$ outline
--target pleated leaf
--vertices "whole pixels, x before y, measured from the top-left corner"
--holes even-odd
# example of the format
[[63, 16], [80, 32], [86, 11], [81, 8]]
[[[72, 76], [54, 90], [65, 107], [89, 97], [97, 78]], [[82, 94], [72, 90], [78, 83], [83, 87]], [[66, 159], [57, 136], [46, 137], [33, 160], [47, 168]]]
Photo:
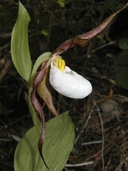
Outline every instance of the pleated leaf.
[[23, 78], [28, 82], [28, 79], [29, 81], [32, 66], [32, 62], [31, 60], [29, 48], [28, 41], [28, 25], [30, 21], [30, 17], [23, 5], [19, 2], [19, 5], [18, 18], [15, 24], [12, 32], [11, 45], [11, 49], [12, 59], [15, 66], [18, 72], [21, 76]]
[[[52, 119], [46, 123], [46, 136], [43, 147], [43, 155], [46, 162], [48, 166], [50, 171], [62, 171], [66, 163], [70, 153], [72, 150], [75, 136], [74, 125], [68, 115], [68, 112], [64, 112], [64, 113], [60, 115], [62, 122], [57, 118], [56, 117]], [[14, 160], [15, 161], [14, 163], [15, 171], [48, 171], [41, 158], [37, 149], [39, 137], [40, 137], [41, 124], [40, 124], [36, 126], [35, 126], [28, 131], [25, 135], [24, 137], [19, 143], [16, 149]]]

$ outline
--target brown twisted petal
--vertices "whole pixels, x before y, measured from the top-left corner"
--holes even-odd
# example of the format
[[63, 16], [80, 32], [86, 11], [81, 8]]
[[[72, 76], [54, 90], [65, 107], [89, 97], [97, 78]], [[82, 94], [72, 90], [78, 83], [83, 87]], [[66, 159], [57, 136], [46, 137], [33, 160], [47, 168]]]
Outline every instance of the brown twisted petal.
[[37, 101], [35, 89], [34, 88], [31, 94], [31, 97], [32, 103], [35, 109], [40, 116], [41, 121], [42, 125], [41, 135], [40, 136], [38, 143], [38, 147], [39, 153], [46, 167], [48, 168], [48, 167], [43, 156], [42, 151], [43, 143], [45, 138], [46, 130], [46, 126], [45, 121], [44, 112], [41, 105], [38, 100]]
[[46, 74], [47, 68], [46, 66], [47, 62], [46, 60], [42, 65], [41, 69], [37, 74], [33, 82], [33, 89], [31, 93], [31, 98], [32, 104], [35, 110], [39, 115], [41, 120], [42, 126], [41, 134], [39, 139], [38, 146], [39, 153], [43, 161], [47, 168], [48, 168], [48, 167], [43, 156], [42, 151], [43, 143], [45, 138], [46, 130], [45, 118], [43, 110], [41, 105], [36, 96], [36, 90], [37, 86], [44, 78]]
[[81, 35], [76, 36], [70, 39], [69, 39], [61, 44], [53, 53], [54, 54], [58, 55], [64, 52], [70, 48], [74, 47], [76, 45], [82, 46], [82, 47], [87, 45], [91, 40], [92, 39], [106, 27], [118, 13], [124, 9], [128, 6], [128, 2], [126, 5], [119, 10], [113, 14], [111, 15], [107, 18], [98, 26], [92, 30], [88, 32]]
[[35, 77], [33, 83], [33, 88], [36, 88], [39, 83], [43, 80], [47, 70], [48, 66], [47, 67], [48, 60], [46, 60], [42, 65], [40, 70]]

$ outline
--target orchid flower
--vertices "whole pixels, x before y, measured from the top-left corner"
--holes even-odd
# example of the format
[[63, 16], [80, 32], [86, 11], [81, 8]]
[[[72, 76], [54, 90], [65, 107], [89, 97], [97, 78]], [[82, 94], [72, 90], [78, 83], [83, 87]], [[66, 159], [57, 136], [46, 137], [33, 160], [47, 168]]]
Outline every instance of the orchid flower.
[[70, 69], [69, 67], [65, 66], [65, 61], [59, 56], [57, 56], [54, 61], [53, 60], [50, 66], [50, 70], [49, 79], [50, 83], [55, 90], [59, 93], [67, 97], [78, 99], [80, 99], [84, 98], [89, 95], [92, 91], [92, 86], [90, 82], [80, 75]]
[[38, 145], [38, 148], [41, 156], [47, 168], [47, 165], [43, 157], [42, 152], [42, 146], [44, 141], [46, 130], [45, 119], [43, 109], [36, 96], [36, 91], [37, 91], [39, 96], [42, 98], [53, 114], [59, 118], [61, 120], [53, 104], [52, 97], [48, 87], [49, 87], [49, 82], [53, 88], [59, 93], [67, 97], [78, 99], [81, 99], [89, 95], [92, 91], [92, 86], [90, 82], [86, 79], [80, 75], [70, 69], [69, 67], [65, 66], [65, 61], [58, 55], [53, 55], [50, 59], [45, 61], [42, 65], [40, 70], [37, 74], [34, 80], [33, 85], [33, 90], [31, 94], [31, 97], [32, 103], [35, 109], [40, 116], [42, 124], [42, 130], [40, 138]]
[[67, 97], [73, 98], [76, 99], [81, 99], [89, 95], [92, 91], [92, 86], [90, 82], [80, 75], [74, 71], [72, 71], [69, 67], [65, 65], [65, 61], [59, 55], [64, 52], [70, 48], [75, 47], [73, 46], [78, 45], [82, 47], [87, 45], [92, 39], [106, 27], [118, 13], [128, 6], [128, 4], [125, 5], [125, 6], [104, 20], [99, 26], [88, 32], [81, 35], [76, 36], [64, 42], [52, 53], [50, 58], [48, 60], [44, 61], [39, 71], [35, 77], [33, 83], [33, 89], [31, 93], [31, 100], [34, 108], [40, 116], [42, 125], [42, 129], [38, 145], [38, 148], [41, 156], [46, 166], [47, 166], [43, 157], [42, 150], [43, 143], [45, 138], [46, 129], [44, 113], [41, 105], [36, 96], [36, 92], [37, 92], [39, 96], [40, 96], [51, 111], [53, 114], [59, 118], [59, 116], [53, 104], [52, 97], [52, 96], [49, 90], [49, 82], [53, 88], [59, 93]]

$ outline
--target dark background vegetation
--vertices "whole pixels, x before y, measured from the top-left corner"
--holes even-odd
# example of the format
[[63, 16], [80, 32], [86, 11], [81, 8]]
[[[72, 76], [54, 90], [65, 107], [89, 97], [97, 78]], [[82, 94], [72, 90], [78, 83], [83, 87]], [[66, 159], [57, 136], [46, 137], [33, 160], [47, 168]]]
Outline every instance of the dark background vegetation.
[[[66, 98], [58, 94], [53, 89], [52, 91], [54, 103], [60, 113], [67, 110], [70, 110], [70, 115], [75, 124], [76, 130], [76, 143], [68, 161], [69, 164], [74, 164], [83, 163], [80, 167], [69, 167], [65, 166], [64, 171], [71, 171], [89, 171], [93, 170], [98, 171], [104, 170], [109, 171], [128, 171], [128, 137], [127, 133], [128, 123], [128, 91], [116, 83], [118, 82], [115, 78], [117, 70], [117, 66], [115, 61], [116, 57], [121, 51], [118, 44], [121, 38], [128, 38], [128, 7], [117, 16], [109, 27], [95, 38], [88, 46], [83, 48], [77, 47], [69, 50], [62, 55], [69, 67], [86, 77], [91, 81], [93, 88], [92, 94], [88, 97], [81, 100], [77, 100]], [[107, 17], [119, 9], [127, 3], [127, 0], [74, 0], [37, 0], [22, 0], [23, 5], [26, 7], [31, 17], [31, 21], [29, 27], [29, 38], [30, 50], [33, 62], [37, 59], [40, 54], [47, 51], [53, 51], [64, 41], [76, 35], [89, 31], [97, 26]], [[10, 43], [12, 30], [17, 18], [18, 5], [18, 1], [14, 0], [0, 0], [0, 171], [14, 171], [13, 162], [14, 152], [18, 142], [18, 138], [22, 138], [26, 131], [33, 126], [27, 104], [27, 88], [25, 82], [18, 74], [11, 61]], [[46, 106], [44, 108], [46, 117], [48, 120], [51, 115]], [[83, 166], [86, 161], [94, 161], [94, 165]], [[81, 145], [85, 143], [89, 141], [89, 145]], [[104, 152], [102, 150], [104, 144]], [[103, 154], [103, 159], [100, 155]]]

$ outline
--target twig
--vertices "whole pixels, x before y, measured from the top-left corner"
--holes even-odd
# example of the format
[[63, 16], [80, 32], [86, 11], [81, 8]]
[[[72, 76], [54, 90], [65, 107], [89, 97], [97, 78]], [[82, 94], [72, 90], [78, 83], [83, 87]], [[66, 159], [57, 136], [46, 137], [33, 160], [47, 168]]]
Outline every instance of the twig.
[[5, 125], [1, 127], [0, 128], [1, 131], [3, 128], [7, 128], [11, 125], [18, 122], [27, 117], [29, 116], [26, 115], [24, 116], [23, 116], [20, 118], [14, 121], [9, 123], [8, 125]]
[[0, 142], [2, 141], [5, 142], [9, 142], [13, 140], [9, 138], [0, 138]]
[[93, 106], [90, 112], [89, 113], [89, 114], [85, 123], [81, 131], [77, 137], [76, 136], [75, 144], [76, 144], [78, 140], [81, 136], [83, 132], [83, 131], [87, 126], [91, 118], [91, 115], [93, 111], [94, 106]]
[[7, 33], [3, 34], [0, 34], [0, 38], [7, 38], [11, 37], [11, 33]]
[[[93, 53], [97, 51], [102, 49], [103, 48], [107, 47], [108, 46], [116, 43], [116, 41], [111, 41], [113, 42], [110, 42], [97, 48], [91, 51], [93, 52], [90, 53]], [[91, 55], [92, 54], [90, 54], [86, 56], [88, 57], [89, 59]]]
[[81, 145], [86, 145], [99, 144], [103, 142], [101, 141], [95, 141], [91, 142], [81, 143]]
[[[108, 139], [105, 140], [107, 141], [115, 146], [122, 154], [123, 155], [124, 155], [124, 151], [122, 150], [121, 149], [115, 142], [116, 141], [112, 141]], [[122, 136], [121, 135], [122, 139], [125, 135], [125, 134]]]
[[101, 115], [100, 110], [96, 103], [97, 102], [94, 102], [95, 104], [96, 109], [100, 120], [101, 125], [102, 137], [102, 148], [101, 152], [102, 160], [102, 171], [104, 171], [104, 140], [105, 142], [104, 137], [104, 132], [103, 121]]
[[13, 135], [8, 136], [12, 138], [0, 138], [0, 143], [1, 141], [5, 142], [9, 142], [13, 140], [13, 139], [18, 142], [22, 139], [17, 136], [12, 134]]
[[118, 95], [114, 95], [114, 97], [120, 98], [124, 100], [126, 102], [128, 102], [128, 97], [127, 97], [123, 95], [117, 94]]
[[11, 137], [16, 141], [18, 142], [22, 139], [17, 136], [12, 134]]
[[94, 161], [89, 161], [91, 162], [87, 162], [76, 164], [67, 164], [64, 166], [69, 167], [77, 167], [90, 165], [94, 163]]
[[0, 47], [0, 51], [2, 51], [2, 50], [7, 48], [10, 44], [5, 44], [4, 46]]
[[11, 65], [11, 61], [7, 61], [5, 64], [3, 69], [1, 70], [0, 75], [0, 81], [1, 81], [8, 71]]
[[[100, 161], [101, 159], [102, 161], [102, 155], [101, 157], [102, 150], [99, 150], [98, 152], [91, 156], [87, 159], [86, 160], [86, 161], [90, 161], [90, 160], [94, 159], [93, 170], [95, 168]], [[123, 136], [121, 136], [117, 138], [113, 139], [113, 141], [109, 141], [111, 142], [105, 146], [104, 147], [104, 156], [108, 154], [109, 151], [110, 153], [110, 151], [113, 147], [113, 145], [114, 147], [116, 143], [123, 138], [124, 134]]]
[[113, 42], [110, 42], [99, 47], [93, 50], [92, 49], [92, 53], [93, 53], [103, 48], [116, 43], [116, 41], [111, 41]]

